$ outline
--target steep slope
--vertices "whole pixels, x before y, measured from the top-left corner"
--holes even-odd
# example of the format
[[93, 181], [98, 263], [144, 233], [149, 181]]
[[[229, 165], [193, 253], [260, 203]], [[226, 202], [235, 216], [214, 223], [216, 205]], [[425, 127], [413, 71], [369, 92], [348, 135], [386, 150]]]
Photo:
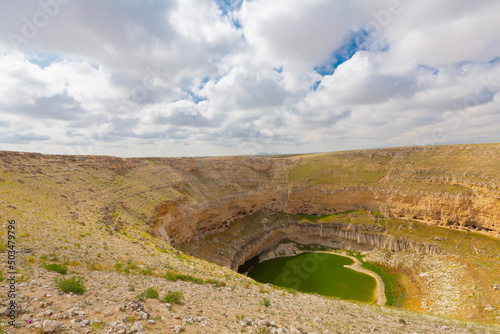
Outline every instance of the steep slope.
[[[439, 332], [446, 326], [465, 332], [481, 326], [428, 317], [424, 315], [329, 300], [316, 296], [285, 293], [270, 287], [263, 287], [230, 270], [177, 252], [172, 246], [180, 247], [188, 242], [202, 242], [246, 219], [263, 212], [330, 216], [341, 212], [364, 209], [379, 213], [387, 220], [405, 218], [413, 220], [413, 234], [409, 233], [410, 220], [400, 229], [395, 225], [390, 231], [393, 237], [423, 245], [433, 245], [448, 253], [457, 249], [458, 256], [468, 255], [467, 262], [456, 262], [469, 273], [458, 280], [471, 280], [471, 288], [478, 291], [469, 298], [473, 309], [468, 316], [458, 313], [461, 318], [498, 322], [500, 292], [491, 288], [500, 283], [498, 263], [498, 239], [500, 152], [497, 145], [460, 145], [452, 146], [359, 151], [283, 157], [160, 158], [136, 159], [90, 156], [60, 156], [10, 152], [0, 152], [1, 219], [5, 223], [0, 233], [2, 252], [6, 257], [7, 220], [15, 220], [17, 228], [17, 258], [19, 304], [26, 313], [17, 317], [20, 332], [44, 317], [57, 321], [77, 332], [90, 329], [54, 316], [73, 305], [86, 309], [85, 319], [98, 318], [106, 329], [129, 313], [118, 310], [138, 293], [153, 285], [163, 294], [170, 290], [184, 290], [186, 306], [173, 305], [173, 312], [166, 309], [156, 300], [145, 301], [157, 324], [148, 324], [150, 333], [172, 325], [181, 326], [183, 321], [203, 312], [211, 321], [210, 331], [231, 333], [242, 328], [236, 318], [242, 309], [246, 318], [275, 320], [280, 328], [302, 327], [308, 332], [367, 330], [371, 327], [396, 329], [402, 332], [428, 331]], [[52, 260], [56, 263], [66, 263], [70, 273], [85, 276], [90, 289], [82, 296], [67, 297], [58, 295], [53, 279], [56, 275], [41, 267]], [[389, 265], [404, 262], [403, 252], [388, 254], [373, 252], [372, 257]], [[191, 277], [202, 284], [169, 281], [173, 274]], [[272, 300], [270, 309], [258, 304], [263, 297]], [[50, 304], [54, 315], [39, 316]], [[6, 287], [2, 285], [2, 304], [7, 305]], [[211, 295], [224, 302], [203, 303]], [[463, 242], [457, 246], [455, 233], [463, 234]], [[481, 327], [480, 332], [496, 332], [495, 327]], [[421, 305], [412, 309], [429, 310]], [[132, 284], [138, 292], [127, 290]], [[351, 315], [331, 317], [345, 312]], [[3, 273], [9, 272], [4, 262]], [[317, 312], [318, 321], [310, 313]], [[441, 241], [430, 238], [442, 236]], [[459, 231], [475, 231], [467, 234]]]
[[261, 209], [265, 208], [292, 213], [317, 214], [328, 214], [362, 208], [381, 212], [384, 216], [416, 219], [434, 225], [445, 226], [462, 230], [482, 231], [498, 238], [500, 230], [498, 219], [500, 215], [500, 151], [497, 145], [467, 145], [356, 151], [300, 156], [285, 158], [225, 158], [194, 160], [197, 168], [184, 176], [188, 186], [183, 194], [158, 206], [154, 220], [155, 226], [174, 245], [187, 241], [195, 235], [209, 234], [225, 228], [234, 220]]

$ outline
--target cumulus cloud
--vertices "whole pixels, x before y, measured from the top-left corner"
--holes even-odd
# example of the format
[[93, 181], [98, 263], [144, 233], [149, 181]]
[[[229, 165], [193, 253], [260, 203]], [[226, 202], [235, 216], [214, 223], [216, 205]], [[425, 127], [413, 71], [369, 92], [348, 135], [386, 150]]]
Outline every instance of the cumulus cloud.
[[0, 127], [8, 133], [1, 140], [1, 149], [77, 154], [106, 154], [126, 156], [156, 155], [160, 156], [311, 152], [389, 146], [498, 141], [500, 74], [499, 2], [492, 0], [474, 2], [463, 0], [447, 0], [438, 2], [402, 0], [320, 0], [310, 1], [288, 0], [182, 0], [130, 2], [120, 1], [24, 0], [0, 2]]

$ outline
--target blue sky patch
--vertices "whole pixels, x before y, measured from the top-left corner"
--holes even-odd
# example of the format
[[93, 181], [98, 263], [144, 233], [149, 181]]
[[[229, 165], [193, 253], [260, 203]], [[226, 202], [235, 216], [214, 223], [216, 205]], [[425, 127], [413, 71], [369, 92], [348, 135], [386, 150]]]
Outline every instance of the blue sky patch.
[[432, 73], [433, 75], [437, 75], [439, 73], [439, 69], [423, 64], [417, 66], [420, 71], [426, 71]]
[[227, 15], [229, 11], [239, 10], [242, 4], [243, 0], [216, 0], [216, 2], [223, 15]]
[[190, 100], [197, 104], [200, 102], [205, 101], [208, 99], [204, 97], [201, 97], [193, 93], [192, 91], [188, 90], [187, 92], [189, 100]]
[[60, 62], [62, 60], [59, 56], [55, 54], [45, 53], [36, 53], [38, 54], [31, 55], [26, 58], [29, 62], [34, 64], [38, 66], [42, 69], [44, 69], [54, 63]]
[[315, 82], [311, 88], [311, 90], [316, 91], [319, 86], [321, 83], [321, 81], [316, 81], [318, 82]]
[[336, 50], [333, 52], [329, 59], [328, 63], [315, 67], [314, 70], [319, 74], [323, 76], [328, 75], [332, 75], [337, 67], [346, 61], [352, 58], [353, 55], [358, 51], [367, 50], [368, 44], [369, 34], [366, 30], [361, 30], [351, 34], [346, 40], [346, 42]]
[[231, 21], [234, 27], [238, 29], [242, 28], [242, 26], [239, 20], [235, 19], [232, 19]]
[[489, 64], [494, 64], [500, 62], [500, 57], [497, 57], [495, 58], [490, 61], [489, 60]]

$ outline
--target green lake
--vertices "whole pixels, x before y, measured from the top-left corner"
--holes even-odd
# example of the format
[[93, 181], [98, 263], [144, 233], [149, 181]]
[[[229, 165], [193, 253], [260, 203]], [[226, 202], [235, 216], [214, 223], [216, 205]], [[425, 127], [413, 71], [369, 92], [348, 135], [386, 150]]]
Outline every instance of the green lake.
[[261, 283], [270, 283], [277, 286], [290, 288], [304, 292], [312, 292], [327, 296], [333, 296], [344, 299], [372, 303], [376, 301], [376, 294], [377, 282], [375, 278], [369, 275], [344, 267], [346, 265], [350, 265], [354, 263], [352, 259], [343, 256], [323, 253], [307, 252], [295, 256], [287, 257], [280, 257], [258, 263], [249, 270], [248, 276]]

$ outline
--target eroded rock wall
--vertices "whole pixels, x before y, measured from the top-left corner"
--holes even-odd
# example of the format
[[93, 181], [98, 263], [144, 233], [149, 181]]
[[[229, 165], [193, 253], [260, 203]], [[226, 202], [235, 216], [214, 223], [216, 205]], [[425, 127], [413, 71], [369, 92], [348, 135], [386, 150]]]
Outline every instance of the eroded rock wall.
[[300, 244], [316, 244], [334, 248], [345, 249], [353, 251], [368, 251], [379, 248], [386, 249], [393, 252], [397, 252], [409, 249], [414, 250], [418, 253], [424, 252], [434, 255], [441, 255], [445, 253], [435, 245], [400, 239], [385, 235], [383, 229], [376, 229], [372, 226], [355, 225], [346, 223], [336, 223], [314, 224], [304, 223], [300, 224], [294, 221], [290, 221], [269, 229], [263, 228], [259, 234], [255, 235], [239, 244], [235, 251], [230, 253], [228, 257], [220, 259], [218, 264], [229, 267], [235, 270], [246, 261], [273, 247], [284, 239], [289, 239]]
[[413, 192], [356, 187], [334, 190], [316, 187], [307, 188], [301, 187], [282, 188], [257, 190], [231, 198], [223, 199], [216, 202], [201, 205], [189, 202], [189, 200], [164, 202], [156, 208], [155, 222], [157, 229], [174, 245], [180, 244], [193, 238], [220, 232], [235, 220], [264, 208], [296, 214], [332, 214], [352, 210], [366, 209], [380, 212], [387, 217], [414, 219], [431, 224], [469, 230], [485, 231], [497, 236], [500, 225], [497, 220], [500, 215], [500, 202], [498, 198], [485, 195], [456, 194], [421, 192]]

